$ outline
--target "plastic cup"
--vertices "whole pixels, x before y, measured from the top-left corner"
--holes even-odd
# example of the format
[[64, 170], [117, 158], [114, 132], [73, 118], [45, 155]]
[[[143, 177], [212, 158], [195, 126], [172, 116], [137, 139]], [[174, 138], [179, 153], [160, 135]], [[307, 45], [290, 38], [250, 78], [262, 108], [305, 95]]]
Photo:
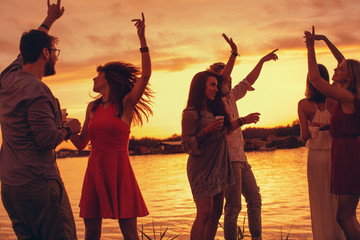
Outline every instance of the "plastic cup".
[[66, 122], [67, 118], [67, 110], [65, 109], [61, 109], [61, 112], [62, 122]]
[[[222, 124], [223, 124], [224, 118], [224, 116], [215, 116], [216, 121], [217, 120], [221, 119], [219, 120], [222, 120]], [[221, 126], [222, 126], [222, 125], [221, 124]]]

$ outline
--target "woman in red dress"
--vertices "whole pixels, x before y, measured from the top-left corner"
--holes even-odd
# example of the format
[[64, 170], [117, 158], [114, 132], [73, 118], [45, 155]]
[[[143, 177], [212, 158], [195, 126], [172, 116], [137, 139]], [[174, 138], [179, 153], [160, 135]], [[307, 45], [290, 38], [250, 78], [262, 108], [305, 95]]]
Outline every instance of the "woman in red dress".
[[147, 86], [151, 73], [151, 61], [145, 37], [144, 14], [141, 19], [134, 19], [141, 45], [142, 69], [140, 78], [138, 69], [130, 64], [118, 62], [111, 62], [97, 68], [98, 76], [94, 78], [93, 92], [100, 93], [100, 97], [88, 105], [84, 125], [80, 135], [72, 135], [71, 140], [78, 149], [83, 149], [91, 141], [91, 152], [84, 180], [80, 203], [80, 217], [84, 218], [85, 228], [85, 239], [100, 239], [102, 218], [118, 219], [120, 228], [125, 239], [138, 239], [137, 228], [137, 217], [148, 216], [148, 211], [144, 202], [129, 160], [128, 147], [130, 128], [132, 122], [142, 124], [142, 116], [148, 117], [152, 112], [150, 105], [151, 92]]
[[345, 59], [339, 63], [337, 68], [335, 68], [333, 77], [334, 85], [330, 84], [320, 77], [316, 61], [314, 46], [315, 40], [324, 40], [336, 58], [337, 59], [342, 56], [332, 43], [324, 35], [315, 35], [314, 27], [312, 33], [305, 31], [306, 43], [308, 51], [308, 58], [309, 78], [313, 85], [322, 93], [328, 97], [335, 99], [337, 103], [332, 113], [330, 121], [330, 131], [333, 139], [332, 143], [331, 156], [332, 165], [331, 168], [331, 192], [337, 195], [337, 209], [336, 218], [347, 239], [360, 239], [360, 226], [356, 216], [356, 209], [359, 201], [360, 189], [360, 62], [352, 59]]

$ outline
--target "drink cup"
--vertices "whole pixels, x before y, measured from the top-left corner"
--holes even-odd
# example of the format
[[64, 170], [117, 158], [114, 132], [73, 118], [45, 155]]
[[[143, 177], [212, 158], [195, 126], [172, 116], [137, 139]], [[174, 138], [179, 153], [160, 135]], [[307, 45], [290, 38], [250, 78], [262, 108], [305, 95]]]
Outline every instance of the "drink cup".
[[224, 119], [224, 116], [215, 116], [216, 121], [217, 120], [221, 119], [223, 124]]
[[61, 109], [61, 112], [62, 122], [66, 122], [67, 120], [67, 110], [65, 109]]
[[312, 138], [317, 138], [317, 137], [319, 133], [319, 127], [317, 126], [310, 126], [309, 128], [310, 134]]

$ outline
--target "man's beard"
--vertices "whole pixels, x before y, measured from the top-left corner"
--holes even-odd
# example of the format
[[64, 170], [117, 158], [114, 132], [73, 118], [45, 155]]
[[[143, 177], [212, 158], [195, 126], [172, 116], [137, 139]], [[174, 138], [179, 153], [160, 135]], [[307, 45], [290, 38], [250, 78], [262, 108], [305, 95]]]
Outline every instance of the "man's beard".
[[51, 76], [55, 74], [55, 70], [54, 65], [55, 65], [51, 58], [50, 58], [48, 62], [46, 63], [44, 71], [44, 76]]

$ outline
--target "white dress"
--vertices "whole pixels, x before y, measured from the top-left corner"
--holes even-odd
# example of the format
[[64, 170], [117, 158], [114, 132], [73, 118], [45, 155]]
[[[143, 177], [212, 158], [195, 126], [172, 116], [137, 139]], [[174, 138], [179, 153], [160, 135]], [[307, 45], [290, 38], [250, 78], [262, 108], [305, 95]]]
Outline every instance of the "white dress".
[[[331, 185], [331, 143], [332, 141], [330, 131], [319, 131], [318, 135], [314, 138], [309, 138], [306, 144], [308, 148], [308, 158], [307, 171], [311, 219], [313, 235], [313, 240], [340, 240], [345, 238], [336, 220], [336, 196], [330, 193]], [[312, 121], [313, 122], [318, 122], [326, 124], [329, 124], [331, 115], [327, 108], [323, 111], [317, 108], [316, 104], [314, 103], [316, 107], [316, 112]]]

